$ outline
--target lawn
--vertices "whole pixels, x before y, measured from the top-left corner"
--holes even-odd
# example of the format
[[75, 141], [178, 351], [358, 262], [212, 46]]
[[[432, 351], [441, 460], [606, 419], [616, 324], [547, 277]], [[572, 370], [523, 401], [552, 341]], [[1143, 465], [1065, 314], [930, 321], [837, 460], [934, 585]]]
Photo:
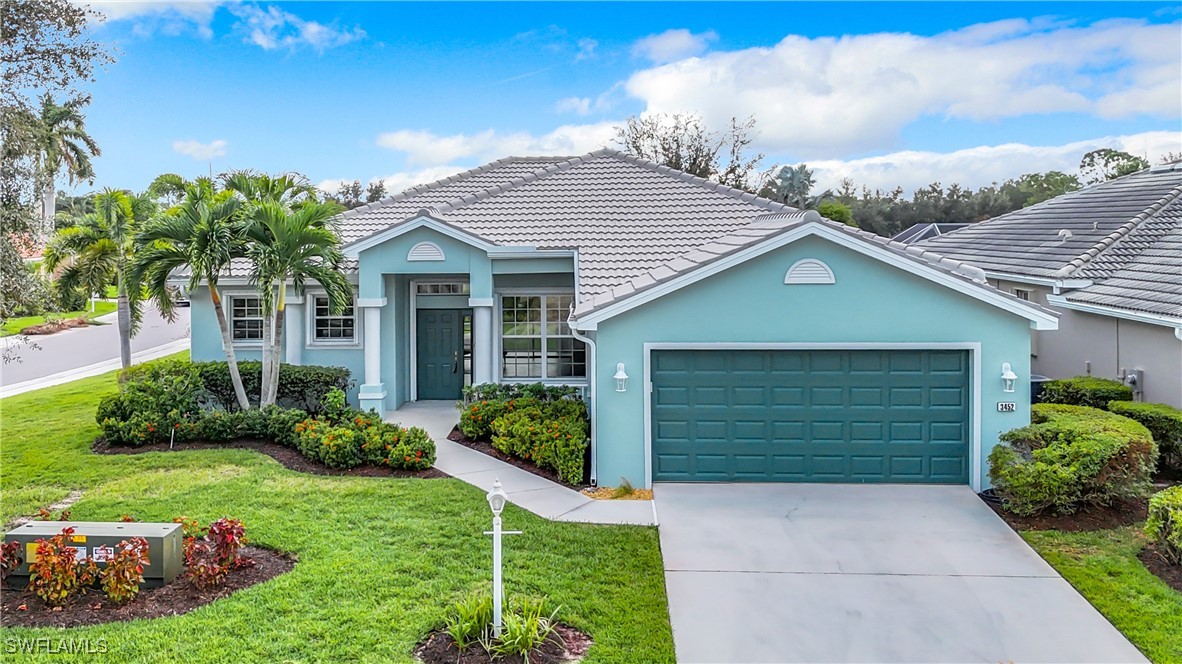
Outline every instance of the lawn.
[[[94, 311], [87, 310], [50, 314], [54, 317], [64, 319], [85, 316], [90, 319], [109, 314], [115, 311], [116, 303], [101, 300], [96, 302]], [[22, 329], [29, 326], [46, 322], [46, 316], [28, 316], [26, 317], [12, 318], [6, 321], [0, 329], [0, 337], [8, 336], [16, 334]]]
[[1172, 589], [1147, 570], [1136, 557], [1146, 540], [1138, 527], [1129, 527], [1090, 532], [1029, 531], [1021, 533], [1022, 537], [1139, 649], [1154, 662], [1182, 662], [1182, 594]]
[[[59, 631], [5, 628], [4, 638], [105, 638], [110, 658], [138, 662], [211, 661], [412, 661], [412, 647], [442, 620], [447, 601], [488, 582], [491, 544], [480, 532], [488, 528], [489, 515], [483, 492], [458, 480], [322, 477], [290, 472], [266, 456], [245, 449], [107, 456], [88, 451], [98, 430], [92, 418], [98, 398], [115, 390], [114, 373], [0, 400], [0, 514], [5, 522], [81, 490], [82, 498], [72, 508], [75, 520], [113, 520], [126, 513], [148, 521], [166, 521], [183, 514], [205, 522], [225, 515], [245, 520], [252, 543], [294, 553], [300, 559], [293, 572], [182, 616]], [[547, 595], [562, 606], [561, 617], [595, 637], [587, 662], [673, 662], [673, 650], [656, 529], [552, 523], [510, 506], [505, 513], [506, 527], [525, 531], [507, 542], [505, 557], [507, 591]], [[58, 654], [53, 661], [70, 661], [69, 656]]]

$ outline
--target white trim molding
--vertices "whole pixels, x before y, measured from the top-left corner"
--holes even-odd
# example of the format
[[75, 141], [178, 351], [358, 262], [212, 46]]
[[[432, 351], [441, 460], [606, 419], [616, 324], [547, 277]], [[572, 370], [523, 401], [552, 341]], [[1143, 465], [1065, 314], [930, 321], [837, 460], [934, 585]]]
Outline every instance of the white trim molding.
[[353, 303], [353, 337], [349, 339], [316, 339], [316, 297], [327, 297], [326, 291], [308, 290], [306, 293], [308, 302], [304, 314], [304, 348], [321, 350], [326, 349], [354, 349], [363, 346], [363, 311], [356, 298]]
[[1071, 310], [1156, 325], [1171, 327], [1178, 329], [1182, 328], [1182, 318], [1146, 312], [1138, 312], [1091, 304], [1072, 302], [1061, 295], [1047, 295], [1047, 301], [1049, 305]]
[[356, 298], [356, 307], [360, 308], [379, 307], [383, 307], [387, 305], [387, 298], [384, 297], [380, 298]]
[[416, 243], [409, 251], [405, 259], [409, 262], [424, 261], [445, 261], [446, 257], [443, 251], [437, 244], [427, 241]]
[[835, 284], [835, 277], [830, 267], [820, 259], [806, 258], [798, 261], [789, 268], [785, 275], [784, 284], [789, 285], [820, 284]]
[[600, 322], [625, 312], [750, 260], [810, 236], [817, 236], [849, 249], [1029, 320], [1033, 328], [1039, 330], [1058, 330], [1057, 315], [1032, 303], [1021, 301], [986, 284], [976, 283], [907, 257], [883, 246], [858, 239], [840, 230], [833, 229], [822, 223], [810, 222], [714, 261], [697, 269], [689, 271], [627, 298], [610, 303], [574, 320], [579, 330], [594, 330]]
[[970, 383], [970, 411], [969, 452], [970, 456], [969, 485], [974, 492], [982, 491], [984, 473], [981, 459], [982, 453], [981, 432], [982, 428], [981, 359], [982, 346], [979, 342], [738, 342], [645, 342], [643, 346], [643, 411], [645, 487], [652, 488], [652, 398], [653, 390], [651, 370], [652, 352], [658, 350], [968, 350], [971, 370]]

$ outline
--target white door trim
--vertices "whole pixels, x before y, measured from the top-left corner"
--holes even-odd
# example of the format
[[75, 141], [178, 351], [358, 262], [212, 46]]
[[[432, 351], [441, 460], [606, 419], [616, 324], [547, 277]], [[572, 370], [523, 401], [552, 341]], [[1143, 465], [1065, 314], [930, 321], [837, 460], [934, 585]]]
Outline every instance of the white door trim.
[[736, 342], [645, 342], [643, 346], [644, 414], [644, 452], [645, 486], [652, 488], [652, 445], [651, 398], [653, 391], [651, 368], [652, 351], [659, 350], [965, 350], [969, 351], [971, 368], [970, 387], [971, 404], [969, 484], [973, 491], [980, 492], [983, 484], [981, 456], [981, 342]]

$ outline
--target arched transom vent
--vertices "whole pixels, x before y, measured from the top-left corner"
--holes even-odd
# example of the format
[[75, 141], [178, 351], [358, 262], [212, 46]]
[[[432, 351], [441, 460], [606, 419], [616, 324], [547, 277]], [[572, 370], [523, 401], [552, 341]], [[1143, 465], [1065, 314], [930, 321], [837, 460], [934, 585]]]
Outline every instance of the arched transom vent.
[[835, 278], [831, 269], [823, 261], [809, 258], [798, 261], [790, 267], [786, 274], [784, 283], [793, 285], [802, 284], [835, 284]]
[[431, 242], [421, 242], [414, 245], [407, 254], [407, 261], [441, 261], [445, 260], [445, 256], [441, 248], [437, 245]]

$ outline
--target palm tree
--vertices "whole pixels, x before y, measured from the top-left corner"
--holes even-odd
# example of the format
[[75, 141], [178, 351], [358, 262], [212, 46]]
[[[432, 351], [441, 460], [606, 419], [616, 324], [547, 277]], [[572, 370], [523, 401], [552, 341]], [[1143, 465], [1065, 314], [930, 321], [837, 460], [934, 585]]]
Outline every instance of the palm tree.
[[94, 174], [90, 157], [102, 155], [98, 145], [84, 129], [85, 118], [81, 111], [83, 105], [81, 100], [71, 100], [59, 105], [47, 94], [42, 96], [40, 117], [36, 127], [36, 141], [38, 156], [38, 169], [45, 179], [42, 191], [42, 227], [38, 235], [39, 241], [47, 237], [52, 229], [56, 211], [56, 176], [64, 167], [70, 184], [83, 180], [93, 180]]
[[236, 359], [233, 341], [218, 287], [220, 277], [234, 259], [243, 255], [244, 248], [240, 210], [241, 202], [229, 193], [215, 193], [199, 184], [190, 183], [184, 188], [185, 196], [179, 205], [152, 219], [135, 239], [138, 249], [129, 271], [134, 282], [142, 284], [149, 298], [155, 302], [163, 315], [170, 321], [175, 319], [175, 294], [168, 281], [173, 273], [188, 269], [188, 290], [193, 291], [203, 283], [207, 286], [222, 336], [223, 345], [236, 397], [242, 411], [251, 407], [243, 384]]
[[269, 201], [288, 207], [297, 207], [303, 204], [317, 201], [317, 190], [305, 176], [293, 172], [273, 176], [248, 170], [239, 170], [223, 174], [220, 178], [225, 189], [240, 194], [246, 202], [253, 204]]
[[259, 289], [264, 312], [262, 385], [260, 399], [260, 406], [272, 405], [276, 399], [280, 367], [287, 286], [291, 286], [297, 294], [302, 294], [308, 281], [317, 282], [325, 289], [331, 311], [338, 314], [352, 301], [353, 290], [340, 268], [342, 257], [339, 238], [328, 223], [341, 209], [337, 204], [308, 200], [294, 210], [273, 199], [254, 204], [246, 236], [250, 243], [247, 253], [252, 262], [251, 277]]
[[114, 280], [117, 292], [117, 316], [122, 367], [130, 367], [130, 339], [138, 328], [142, 312], [140, 305], [140, 289], [130, 277], [128, 270], [134, 251], [134, 239], [137, 228], [155, 212], [155, 204], [144, 194], [135, 195], [108, 188], [95, 197], [95, 213], [87, 216], [76, 226], [62, 230], [53, 239], [45, 251], [45, 267], [51, 271], [64, 267], [58, 281], [65, 288], [94, 287], [101, 275]]

